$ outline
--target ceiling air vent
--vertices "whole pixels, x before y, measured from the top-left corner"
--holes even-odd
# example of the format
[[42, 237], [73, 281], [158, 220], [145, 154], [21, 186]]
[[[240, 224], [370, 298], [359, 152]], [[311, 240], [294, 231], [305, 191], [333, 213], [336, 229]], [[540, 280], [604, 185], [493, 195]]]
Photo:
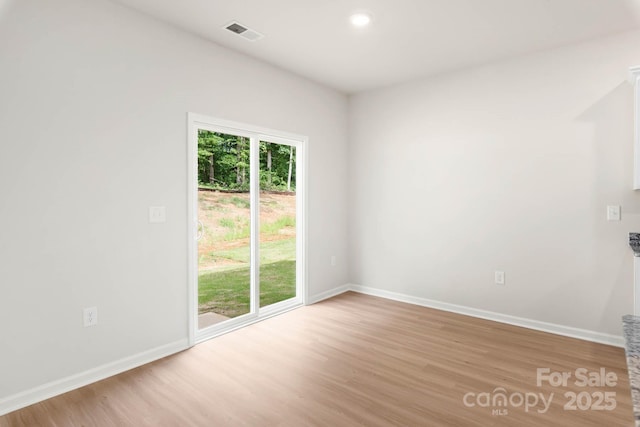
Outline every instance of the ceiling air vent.
[[256, 41], [263, 38], [265, 36], [260, 33], [251, 29], [250, 29], [243, 25], [235, 21], [234, 21], [224, 27], [226, 29], [250, 41]]

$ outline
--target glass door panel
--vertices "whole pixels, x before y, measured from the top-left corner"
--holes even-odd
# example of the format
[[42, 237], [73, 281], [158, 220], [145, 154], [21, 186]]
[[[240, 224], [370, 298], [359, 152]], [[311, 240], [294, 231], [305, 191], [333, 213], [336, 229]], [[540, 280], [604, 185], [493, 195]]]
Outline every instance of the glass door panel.
[[251, 235], [250, 158], [250, 138], [198, 129], [198, 233], [199, 239], [197, 245], [198, 267], [198, 329], [202, 329], [251, 312]]
[[294, 146], [260, 140], [259, 147], [260, 176], [259, 217], [260, 228], [259, 239], [260, 267], [259, 269], [260, 307], [264, 307], [296, 297], [297, 289], [296, 270], [297, 241], [296, 230], [297, 208], [296, 185], [296, 151]]

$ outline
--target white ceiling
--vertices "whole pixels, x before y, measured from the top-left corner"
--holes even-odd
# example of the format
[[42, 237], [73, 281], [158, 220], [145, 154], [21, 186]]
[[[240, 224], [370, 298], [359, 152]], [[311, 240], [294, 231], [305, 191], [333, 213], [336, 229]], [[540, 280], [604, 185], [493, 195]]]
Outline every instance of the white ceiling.
[[[114, 0], [227, 47], [273, 64], [347, 93], [354, 93], [503, 58], [555, 47], [640, 28], [640, 0], [178, 0]], [[222, 28], [234, 20], [265, 35], [262, 40], [250, 42]], [[374, 22], [367, 29], [355, 29], [350, 26], [348, 18], [352, 11], [363, 9], [374, 13]]]

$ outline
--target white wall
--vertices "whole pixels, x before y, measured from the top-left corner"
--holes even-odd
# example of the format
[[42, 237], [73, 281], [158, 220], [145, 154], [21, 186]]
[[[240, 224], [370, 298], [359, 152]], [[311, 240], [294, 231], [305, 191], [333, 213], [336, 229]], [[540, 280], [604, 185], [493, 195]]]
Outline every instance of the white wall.
[[[186, 155], [187, 112], [194, 112], [309, 136], [309, 285], [312, 296], [347, 283], [347, 219], [346, 160], [347, 104], [345, 96], [179, 31], [115, 4], [99, 0], [21, 0], [2, 4], [0, 20], [0, 400], [21, 391], [163, 345], [187, 338]], [[167, 224], [149, 226], [147, 219], [149, 205], [167, 205]], [[99, 326], [83, 329], [80, 309], [94, 305], [99, 308]], [[338, 267], [330, 267], [330, 255], [338, 256]]]
[[[632, 192], [633, 87], [626, 81], [629, 66], [640, 64], [640, 33], [630, 33], [585, 44], [540, 53], [354, 96], [350, 102], [350, 278], [354, 284], [520, 317], [617, 335], [621, 335], [621, 315], [632, 312], [633, 262], [627, 232], [640, 230], [640, 194]], [[622, 205], [622, 222], [606, 222], [606, 205]], [[506, 287], [494, 285], [494, 270], [506, 271]]]

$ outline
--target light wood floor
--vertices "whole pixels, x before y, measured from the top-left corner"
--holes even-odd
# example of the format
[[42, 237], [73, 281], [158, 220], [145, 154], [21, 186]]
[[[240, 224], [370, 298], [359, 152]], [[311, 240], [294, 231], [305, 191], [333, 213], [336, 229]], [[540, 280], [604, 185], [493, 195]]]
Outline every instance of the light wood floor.
[[[624, 353], [621, 349], [362, 295], [347, 293], [335, 298], [290, 312], [209, 341], [181, 353], [1, 417], [0, 427], [39, 426], [387, 426], [633, 426], [633, 419]], [[507, 406], [508, 415], [492, 415], [491, 407], [466, 407], [462, 399], [467, 392], [491, 392], [502, 386], [509, 396], [513, 393], [555, 393], [549, 412], [541, 414], [542, 403], [526, 412], [524, 408]], [[538, 367], [573, 372], [578, 368], [613, 371], [619, 379], [616, 387], [582, 387], [566, 387], [536, 386], [536, 371]], [[617, 407], [614, 411], [564, 410], [565, 391], [616, 392]]]

